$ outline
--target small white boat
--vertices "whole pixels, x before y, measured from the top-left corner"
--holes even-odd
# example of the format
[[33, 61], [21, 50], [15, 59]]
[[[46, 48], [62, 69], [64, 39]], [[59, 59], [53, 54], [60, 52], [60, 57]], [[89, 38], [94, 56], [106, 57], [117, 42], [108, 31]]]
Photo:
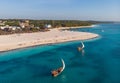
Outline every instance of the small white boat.
[[78, 49], [80, 52], [83, 48], [84, 50], [85, 45], [84, 47], [83, 41], [82, 43], [81, 41], [82, 47], [78, 47]]
[[55, 77], [62, 73], [65, 68], [65, 64], [63, 59], [61, 59], [62, 65], [63, 66], [59, 68], [52, 71], [51, 73], [53, 77]]

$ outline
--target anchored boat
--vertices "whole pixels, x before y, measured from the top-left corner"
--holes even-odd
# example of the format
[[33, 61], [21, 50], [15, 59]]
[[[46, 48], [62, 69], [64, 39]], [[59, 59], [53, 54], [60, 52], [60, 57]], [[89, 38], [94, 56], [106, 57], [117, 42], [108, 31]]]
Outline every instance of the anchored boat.
[[78, 47], [78, 49], [80, 52], [83, 48], [84, 50], [85, 45], [84, 47], [83, 41], [82, 43], [81, 41], [82, 47]]
[[62, 73], [65, 68], [65, 63], [63, 59], [61, 59], [62, 65], [63, 66], [57, 69], [52, 71], [51, 73], [53, 77], [55, 77]]

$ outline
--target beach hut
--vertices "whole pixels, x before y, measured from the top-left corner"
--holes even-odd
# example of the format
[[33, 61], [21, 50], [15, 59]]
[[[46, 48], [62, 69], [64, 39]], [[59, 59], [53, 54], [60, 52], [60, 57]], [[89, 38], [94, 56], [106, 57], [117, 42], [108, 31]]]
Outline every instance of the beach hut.
[[49, 24], [47, 24], [46, 23], [45, 28], [51, 28], [53, 26]]

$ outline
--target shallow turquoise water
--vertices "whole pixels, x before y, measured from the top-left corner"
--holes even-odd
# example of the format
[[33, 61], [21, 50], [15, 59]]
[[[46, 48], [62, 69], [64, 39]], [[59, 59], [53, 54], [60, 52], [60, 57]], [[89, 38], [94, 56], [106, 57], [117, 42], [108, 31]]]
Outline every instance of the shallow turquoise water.
[[[84, 41], [85, 47], [84, 51], [80, 52], [77, 49], [78, 46], [80, 46], [80, 41], [69, 42], [65, 43], [49, 45], [40, 46], [28, 48], [20, 49], [18, 50], [1, 53], [0, 54], [0, 83], [74, 83], [120, 83], [120, 24], [100, 24], [100, 25], [93, 27], [95, 28], [79, 29], [75, 29], [72, 31], [76, 31], [93, 32], [98, 34], [102, 36], [98, 39], [91, 40], [87, 41]], [[54, 79], [51, 75], [51, 70], [61, 66], [60, 58], [63, 58], [66, 64], [66, 68], [64, 72], [60, 75]]]

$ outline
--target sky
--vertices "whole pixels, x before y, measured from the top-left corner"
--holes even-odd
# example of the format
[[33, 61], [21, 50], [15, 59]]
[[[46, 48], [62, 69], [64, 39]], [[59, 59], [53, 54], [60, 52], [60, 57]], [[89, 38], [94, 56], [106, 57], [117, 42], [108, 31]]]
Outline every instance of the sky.
[[87, 20], [104, 21], [120, 21], [120, 0], [0, 0], [0, 19], [39, 19], [49, 19], [54, 20], [52, 19], [59, 20]]

